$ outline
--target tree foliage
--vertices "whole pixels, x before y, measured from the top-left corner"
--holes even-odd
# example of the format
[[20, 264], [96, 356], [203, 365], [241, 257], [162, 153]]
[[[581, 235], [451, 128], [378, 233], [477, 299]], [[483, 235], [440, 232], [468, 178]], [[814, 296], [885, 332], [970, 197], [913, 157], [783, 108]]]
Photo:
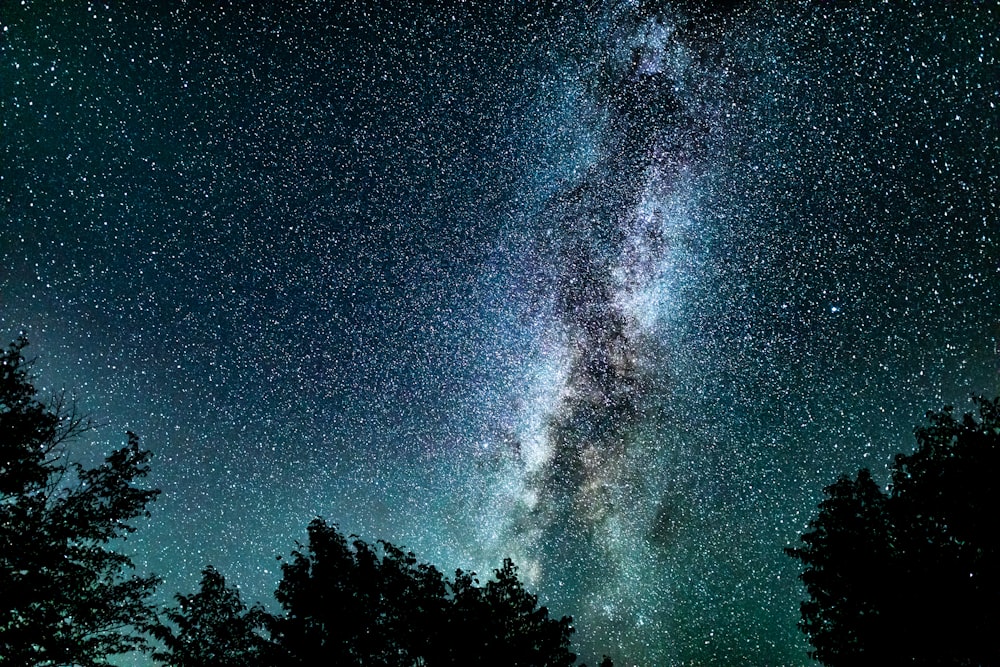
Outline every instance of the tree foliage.
[[549, 667], [574, 664], [575, 656], [568, 649], [572, 621], [566, 616], [559, 620], [551, 619], [545, 607], [539, 607], [537, 597], [525, 590], [517, 575], [517, 570], [511, 559], [504, 559], [502, 566], [494, 572], [494, 577], [480, 588], [474, 574], [458, 571], [454, 582], [449, 582], [450, 600], [453, 604], [452, 637], [446, 642], [451, 650], [447, 664], [486, 664]]
[[507, 667], [555, 667], [572, 665], [576, 657], [568, 649], [571, 630], [570, 618], [551, 619], [536, 597], [526, 592], [508, 559], [485, 586], [479, 586], [474, 574], [457, 572], [454, 582], [447, 579], [433, 566], [418, 562], [414, 555], [383, 541], [375, 548], [359, 539], [348, 540], [335, 527], [318, 518], [308, 526], [309, 544], [293, 553], [291, 561], [283, 564], [283, 578], [275, 595], [286, 613], [275, 621], [275, 639], [287, 653], [284, 664], [313, 664], [318, 656], [330, 664], [396, 666], [427, 665], [503, 665]]
[[[149, 599], [159, 579], [134, 575], [132, 560], [111, 546], [135, 531], [135, 519], [149, 515], [146, 507], [160, 492], [137, 485], [149, 473], [150, 452], [140, 448], [137, 436], [129, 432], [127, 445], [110, 453], [100, 465], [85, 468], [74, 446], [91, 425], [59, 396], [47, 404], [39, 400], [23, 350], [28, 342], [22, 338], [0, 353], [0, 666], [106, 665], [112, 655], [151, 650], [155, 661], [177, 667], [239, 667], [328, 664], [385, 667], [439, 667], [461, 665], [517, 667], [570, 667], [576, 658], [569, 650], [571, 618], [553, 619], [518, 579], [516, 566], [508, 558], [483, 586], [473, 573], [457, 571], [453, 580], [390, 542], [367, 543], [317, 519], [308, 526], [308, 545], [299, 547], [282, 566], [282, 577], [275, 595], [285, 614], [273, 617], [257, 605], [248, 609], [220, 572], [209, 566], [203, 572], [198, 592], [180, 595], [158, 616]], [[612, 667], [607, 657], [601, 667]]]
[[812, 656], [827, 665], [880, 664], [969, 665], [1000, 664], [1000, 650], [993, 637], [1000, 620], [996, 603], [1000, 596], [997, 521], [1000, 499], [1000, 399], [976, 399], [979, 417], [969, 414], [956, 418], [951, 407], [927, 414], [928, 424], [916, 429], [917, 450], [909, 455], [897, 455], [888, 494], [875, 485], [868, 470], [861, 470], [855, 479], [844, 477], [825, 489], [826, 497], [819, 505], [819, 513], [801, 539], [805, 545], [787, 551], [806, 565], [801, 577], [811, 598], [802, 604], [802, 627], [814, 649]]
[[227, 585], [224, 576], [211, 565], [203, 570], [199, 591], [192, 595], [176, 594], [175, 599], [178, 605], [165, 609], [164, 614], [167, 622], [159, 621], [152, 626], [152, 634], [163, 643], [164, 649], [153, 653], [153, 658], [161, 663], [175, 667], [252, 667], [265, 664], [269, 656], [269, 643], [261, 633], [269, 617], [259, 605], [249, 609], [242, 601], [238, 590]]
[[134, 532], [133, 519], [149, 515], [145, 507], [159, 492], [134, 485], [149, 472], [150, 452], [140, 449], [137, 436], [129, 433], [127, 445], [111, 453], [101, 465], [87, 469], [70, 456], [71, 445], [90, 425], [59, 397], [47, 405], [39, 400], [22, 351], [28, 342], [22, 337], [0, 354], [0, 663], [20, 666], [49, 664], [104, 665], [107, 656], [146, 646], [141, 630], [154, 613], [147, 599], [157, 579], [132, 575], [133, 564], [128, 557], [111, 549], [109, 544]]

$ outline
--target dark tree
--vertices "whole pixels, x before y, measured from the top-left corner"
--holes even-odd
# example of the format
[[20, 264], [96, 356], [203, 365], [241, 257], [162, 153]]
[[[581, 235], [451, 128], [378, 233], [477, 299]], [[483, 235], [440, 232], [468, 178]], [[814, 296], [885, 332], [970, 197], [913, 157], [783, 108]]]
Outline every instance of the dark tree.
[[441, 573], [430, 565], [418, 564], [414, 556], [382, 541], [382, 553], [358, 538], [349, 542], [336, 528], [317, 518], [308, 526], [309, 544], [305, 549], [294, 552], [291, 561], [282, 565], [283, 576], [275, 595], [287, 614], [274, 622], [274, 637], [287, 654], [286, 664], [314, 664], [318, 655], [333, 665], [413, 665], [418, 658], [425, 659], [432, 651], [443, 621], [445, 585]]
[[509, 559], [486, 586], [479, 586], [473, 574], [458, 572], [453, 583], [431, 565], [418, 563], [414, 555], [383, 541], [375, 548], [358, 539], [350, 541], [319, 518], [309, 525], [309, 545], [293, 553], [291, 562], [283, 564], [283, 578], [275, 595], [285, 610], [285, 616], [274, 620], [274, 636], [287, 655], [282, 664], [315, 664], [316, 660], [341, 665], [413, 666], [490, 665], [509, 667], [552, 667], [572, 665], [576, 657], [569, 651], [570, 619], [551, 620], [545, 607], [538, 607], [537, 598], [524, 590]]
[[455, 589], [459, 622], [468, 614], [463, 608], [480, 607], [473, 615], [479, 622], [479, 628], [468, 628], [468, 637], [473, 639], [473, 650], [479, 655], [467, 656], [473, 660], [464, 664], [484, 664], [526, 667], [552, 667], [573, 665], [576, 656], [569, 651], [569, 641], [572, 630], [570, 618], [550, 619], [547, 608], [538, 606], [538, 597], [526, 591], [516, 575], [516, 568], [510, 559], [505, 559], [501, 568], [495, 571], [494, 578], [481, 588], [465, 586]]
[[164, 644], [164, 650], [153, 653], [154, 660], [175, 667], [252, 667], [265, 664], [269, 654], [269, 643], [262, 633], [269, 617], [262, 608], [256, 606], [248, 610], [242, 601], [238, 590], [227, 585], [224, 576], [212, 566], [203, 569], [199, 592], [193, 595], [176, 595], [177, 606], [164, 610], [168, 623], [158, 622], [152, 628], [151, 633]]
[[146, 646], [141, 630], [154, 614], [148, 599], [157, 578], [133, 576], [131, 559], [111, 549], [109, 544], [135, 531], [132, 520], [149, 514], [145, 507], [159, 492], [140, 488], [134, 484], [149, 473], [150, 452], [140, 449], [137, 436], [129, 433], [127, 445], [111, 453], [102, 465], [87, 469], [71, 458], [71, 445], [90, 425], [59, 397], [47, 405], [38, 400], [22, 351], [28, 342], [22, 337], [0, 354], [0, 665], [106, 665], [106, 657]]
[[1000, 398], [976, 400], [978, 418], [969, 413], [956, 420], [950, 407], [928, 414], [928, 425], [916, 429], [917, 449], [913, 454], [896, 456], [889, 493], [881, 491], [865, 469], [854, 480], [844, 477], [825, 490], [827, 496], [802, 539], [805, 546], [787, 551], [806, 565], [801, 577], [811, 598], [802, 604], [802, 627], [814, 649], [813, 657], [828, 665], [885, 664], [958, 665], [1000, 664], [1000, 649], [993, 638], [1000, 623], [1000, 592], [997, 520], [1000, 505]]
[[809, 566], [800, 576], [812, 598], [801, 606], [802, 618], [800, 625], [815, 649], [811, 657], [830, 664], [840, 664], [837, 657], [842, 655], [850, 662], [880, 649], [878, 638], [886, 601], [884, 588], [890, 583], [889, 528], [886, 506], [887, 498], [872, 479], [868, 469], [859, 471], [856, 481], [845, 477], [825, 489], [827, 497], [819, 506], [820, 516], [810, 523], [811, 531], [801, 536], [806, 547], [788, 551]]
[[449, 659], [445, 664], [454, 665], [470, 664], [529, 667], [553, 667], [574, 664], [576, 656], [568, 649], [572, 629], [570, 617], [553, 620], [545, 607], [539, 607], [537, 597], [526, 591], [516, 575], [516, 568], [510, 559], [505, 559], [501, 568], [494, 572], [494, 578], [483, 586], [479, 586], [474, 574], [457, 571], [454, 582], [449, 582], [450, 596], [450, 638], [447, 644]]

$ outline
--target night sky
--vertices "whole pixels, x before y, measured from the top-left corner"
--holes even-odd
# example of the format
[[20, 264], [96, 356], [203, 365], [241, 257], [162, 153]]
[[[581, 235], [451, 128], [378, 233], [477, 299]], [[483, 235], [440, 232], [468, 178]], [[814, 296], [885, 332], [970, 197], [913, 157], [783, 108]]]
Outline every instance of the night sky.
[[0, 2], [0, 343], [27, 332], [44, 395], [65, 387], [100, 424], [79, 453], [93, 459], [135, 431], [155, 454], [152, 484], [163, 490], [149, 522], [126, 545], [141, 571], [163, 575], [162, 595], [194, 590], [201, 568], [212, 563], [251, 601], [268, 601], [279, 576], [276, 554], [288, 554], [317, 514], [368, 540], [389, 539], [439, 566], [488, 572], [512, 555], [530, 589], [556, 612], [575, 616], [577, 652], [592, 665], [606, 651], [620, 664], [805, 664], [806, 646], [795, 626], [803, 593], [783, 546], [795, 545], [826, 485], [864, 465], [885, 481], [893, 452], [909, 449], [925, 410], [1000, 391], [1000, 219], [995, 192], [1000, 188], [1000, 4], [993, 2], [772, 2], [768, 3], [566, 2], [539, 10], [526, 3], [394, 2], [174, 3]]

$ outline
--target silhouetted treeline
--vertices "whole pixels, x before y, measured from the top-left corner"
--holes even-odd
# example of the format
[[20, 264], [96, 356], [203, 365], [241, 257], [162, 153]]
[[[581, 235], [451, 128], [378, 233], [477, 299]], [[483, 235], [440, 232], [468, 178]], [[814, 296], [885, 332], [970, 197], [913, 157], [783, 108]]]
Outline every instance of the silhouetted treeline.
[[[340, 666], [367, 666], [390, 667], [479, 665], [513, 667], [570, 667], [577, 657], [569, 649], [571, 618], [553, 619], [519, 581], [513, 563], [508, 559], [483, 586], [473, 574], [458, 571], [451, 580], [431, 565], [419, 562], [413, 554], [381, 540], [375, 547], [357, 538], [349, 540], [335, 527], [318, 518], [308, 526], [308, 544], [300, 547], [282, 567], [282, 577], [275, 595], [284, 613], [270, 616], [259, 607], [247, 608], [235, 588], [227, 586], [222, 575], [212, 567], [205, 569], [198, 593], [176, 596], [177, 606], [165, 610], [164, 619], [152, 629], [165, 648], [154, 653], [155, 660], [179, 667], [218, 667], [334, 664]], [[601, 667], [611, 667], [611, 660], [606, 658]]]
[[553, 619], [519, 580], [509, 559], [481, 586], [475, 574], [458, 571], [452, 579], [386, 541], [373, 546], [355, 537], [350, 540], [320, 518], [308, 525], [308, 543], [300, 546], [282, 566], [283, 575], [275, 595], [283, 611], [273, 616], [257, 605], [248, 608], [218, 570], [206, 566], [197, 593], [175, 595], [176, 604], [160, 610], [150, 600], [159, 578], [132, 575], [133, 562], [109, 546], [134, 530], [133, 519], [150, 515], [146, 507], [160, 492], [136, 485], [149, 473], [150, 452], [139, 448], [137, 435], [129, 433], [126, 445], [110, 454], [103, 464], [89, 469], [75, 462], [74, 446], [91, 425], [58, 396], [49, 404], [39, 401], [23, 351], [28, 342], [22, 337], [0, 353], [0, 665], [106, 665], [110, 655], [149, 650], [157, 662], [178, 667], [241, 667], [327, 664], [369, 666], [501, 665], [509, 667], [567, 667], [576, 661], [569, 647], [571, 618]]
[[310, 523], [308, 548], [295, 552], [291, 561], [282, 565], [283, 576], [275, 595], [286, 613], [274, 622], [274, 636], [287, 655], [286, 664], [312, 665], [315, 656], [322, 655], [339, 665], [383, 665], [387, 667], [418, 665], [496, 665], [553, 667], [573, 665], [576, 657], [569, 650], [571, 618], [554, 619], [519, 582], [514, 565], [508, 559], [485, 585], [479, 586], [474, 575], [458, 572], [453, 580], [446, 579], [435, 567], [418, 562], [413, 554], [381, 541], [377, 549], [357, 538], [350, 542], [332, 526], [319, 519]]
[[968, 413], [958, 420], [950, 407], [927, 415], [929, 423], [915, 430], [918, 448], [912, 455], [897, 455], [888, 492], [878, 487], [867, 469], [861, 469], [854, 480], [845, 476], [829, 487], [808, 532], [801, 536], [805, 546], [787, 551], [806, 565], [801, 577], [811, 598], [802, 604], [802, 628], [814, 648], [813, 657], [828, 665], [894, 664], [921, 665], [1000, 665], [1000, 644], [996, 641], [1000, 622], [1000, 536], [1000, 399], [977, 398], [978, 417]]
[[[21, 667], [49, 665], [105, 666], [109, 657], [134, 651], [150, 651], [157, 662], [178, 667], [268, 667], [323, 664], [388, 667], [448, 666], [567, 667], [576, 661], [570, 648], [571, 618], [555, 619], [523, 585], [509, 559], [484, 583], [460, 570], [451, 578], [387, 541], [371, 545], [318, 518], [308, 525], [308, 539], [284, 563], [275, 596], [282, 612], [270, 615], [259, 604], [248, 608], [218, 570], [206, 566], [198, 592], [174, 596], [177, 603], [162, 610], [150, 601], [158, 578], [132, 574], [132, 560], [110, 547], [131, 533], [159, 491], [139, 485], [150, 469], [150, 452], [140, 448], [135, 434], [92, 469], [77, 463], [73, 445], [91, 426], [59, 395], [47, 404], [37, 398], [23, 337], [0, 353], [0, 664]], [[928, 414], [929, 424], [916, 429], [917, 451], [896, 457], [891, 485], [883, 491], [866, 468], [829, 486], [801, 546], [786, 551], [805, 565], [801, 578], [810, 597], [802, 606], [802, 627], [813, 647], [813, 657], [826, 664], [1000, 665], [995, 633], [1000, 624], [1000, 538], [996, 535], [1000, 505], [1000, 399], [977, 399], [978, 414], [956, 418], [951, 408]]]

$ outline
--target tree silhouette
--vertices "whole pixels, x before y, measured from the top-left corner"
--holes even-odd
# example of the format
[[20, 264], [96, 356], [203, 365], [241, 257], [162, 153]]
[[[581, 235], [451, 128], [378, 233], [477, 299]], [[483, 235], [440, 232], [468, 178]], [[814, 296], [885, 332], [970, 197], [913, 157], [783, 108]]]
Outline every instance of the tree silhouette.
[[175, 667], [252, 667], [265, 664], [269, 656], [269, 643], [261, 632], [269, 619], [263, 608], [256, 606], [248, 610], [237, 589], [227, 586], [224, 576], [212, 566], [203, 569], [199, 592], [193, 595], [176, 594], [177, 606], [166, 609], [164, 613], [169, 623], [157, 622], [150, 632], [164, 644], [164, 650], [153, 653], [154, 660]]
[[506, 667], [552, 667], [572, 665], [576, 657], [569, 651], [570, 619], [551, 620], [546, 609], [519, 583], [513, 563], [508, 559], [485, 586], [479, 586], [474, 574], [458, 572], [452, 583], [431, 565], [419, 563], [413, 554], [381, 541], [376, 549], [358, 538], [350, 542], [335, 527], [318, 518], [308, 526], [309, 544], [292, 553], [292, 561], [282, 564], [283, 576], [275, 595], [286, 614], [274, 621], [274, 639], [286, 654], [281, 664], [314, 664], [317, 659], [336, 665], [374, 665], [392, 667], [470, 665], [502, 665]]
[[287, 614], [276, 620], [274, 626], [276, 641], [287, 653], [287, 664], [312, 664], [317, 656], [338, 665], [413, 665], [413, 655], [423, 653], [422, 645], [431, 641], [440, 618], [444, 589], [443, 575], [431, 566], [417, 564], [415, 557], [383, 542], [384, 556], [360, 539], [349, 542], [336, 528], [317, 518], [308, 527], [309, 543], [305, 550], [294, 551], [291, 562], [282, 564], [283, 576], [275, 595]]
[[133, 565], [128, 557], [110, 549], [108, 544], [133, 532], [132, 519], [149, 515], [145, 507], [159, 492], [133, 486], [149, 472], [150, 452], [140, 449], [137, 436], [129, 432], [127, 445], [111, 453], [100, 466], [87, 469], [70, 457], [70, 444], [90, 427], [60, 396], [47, 405], [38, 400], [22, 350], [28, 343], [23, 336], [0, 354], [0, 665], [106, 665], [106, 656], [147, 646], [141, 630], [154, 614], [147, 599], [158, 579], [129, 575]]
[[975, 398], [979, 418], [969, 414], [956, 420], [950, 407], [927, 415], [929, 424], [916, 429], [917, 449], [912, 455], [896, 455], [889, 494], [877, 487], [867, 470], [860, 470], [856, 479], [842, 478], [825, 490], [826, 496], [802, 541], [806, 546], [786, 550], [806, 565], [801, 577], [811, 598], [802, 604], [802, 627], [814, 649], [811, 655], [827, 665], [872, 664], [969, 665], [1000, 664], [1000, 649], [993, 638], [1000, 621], [996, 600], [1000, 599], [997, 518], [1000, 507], [1000, 399]]
[[505, 559], [500, 569], [494, 571], [494, 578], [480, 588], [474, 574], [458, 571], [454, 582], [449, 584], [451, 607], [451, 639], [447, 640], [450, 651], [448, 664], [460, 665], [469, 664], [528, 667], [552, 667], [573, 665], [576, 657], [568, 648], [572, 627], [570, 618], [550, 619], [546, 607], [539, 607], [537, 597], [526, 591], [516, 575], [516, 568], [510, 559]]
[[[275, 593], [285, 615], [271, 616], [258, 606], [248, 609], [219, 571], [206, 567], [197, 593], [175, 595], [176, 605], [164, 609], [160, 618], [148, 600], [159, 579], [132, 575], [132, 559], [111, 549], [111, 544], [135, 531], [134, 519], [150, 515], [146, 507], [160, 492], [135, 485], [149, 473], [150, 452], [140, 449], [137, 435], [128, 432], [127, 445], [110, 453], [102, 464], [89, 469], [75, 460], [73, 446], [91, 426], [59, 395], [48, 404], [39, 400], [22, 350], [29, 344], [23, 336], [0, 353], [0, 666], [107, 666], [110, 655], [152, 650], [154, 661], [177, 667], [241, 667], [327, 664], [374, 667], [439, 667], [475, 664], [487, 667], [568, 667], [576, 661], [569, 649], [571, 618], [553, 619], [518, 579], [516, 566], [507, 558], [482, 587], [474, 574], [457, 571], [454, 580], [387, 541], [372, 546], [357, 537], [350, 540], [320, 518], [308, 525], [308, 545], [299, 547], [282, 566], [282, 578]], [[160, 642], [154, 651], [149, 637]]]

